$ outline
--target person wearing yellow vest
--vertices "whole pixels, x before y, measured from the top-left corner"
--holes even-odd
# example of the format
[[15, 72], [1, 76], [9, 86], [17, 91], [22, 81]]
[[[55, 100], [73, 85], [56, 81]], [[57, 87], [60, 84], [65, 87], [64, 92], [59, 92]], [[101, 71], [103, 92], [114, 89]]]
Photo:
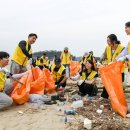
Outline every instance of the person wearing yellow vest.
[[[128, 42], [128, 44], [122, 52], [116, 59], [115, 61], [126, 61], [124, 60], [128, 61], [128, 69], [130, 73], [130, 42]], [[130, 35], [130, 22], [127, 22], [125, 25], [125, 31], [127, 35]]]
[[9, 54], [6, 52], [4, 52], [0, 51], [0, 110], [5, 108], [11, 106], [13, 102], [12, 97], [11, 99], [10, 95], [13, 90], [13, 83], [9, 81], [11, 80], [7, 80], [7, 78], [11, 78], [16, 79], [16, 78], [18, 79], [22, 77], [22, 76], [26, 74], [27, 73], [17, 74], [14, 75], [12, 74], [5, 68], [8, 64], [9, 62]]
[[[119, 40], [118, 40], [116, 35], [114, 34], [110, 34], [107, 38], [107, 42], [108, 46], [107, 46], [103, 55], [101, 59], [103, 60], [106, 59], [107, 64], [111, 63], [112, 62], [116, 59], [117, 55], [118, 57], [123, 50], [124, 48], [124, 46], [122, 46]], [[108, 99], [109, 96], [104, 86], [103, 91], [104, 92], [102, 92], [100, 100], [102, 100], [104, 98]], [[124, 73], [122, 73], [122, 82], [124, 82]]]
[[43, 67], [43, 59], [39, 57], [37, 57], [36, 60], [36, 66], [38, 66], [42, 71]]
[[31, 45], [34, 44], [37, 38], [37, 35], [33, 33], [31, 33], [30, 35], [29, 33], [28, 40], [26, 41], [20, 41], [15, 50], [13, 54], [12, 59], [10, 71], [12, 74], [16, 74], [21, 73], [27, 71], [26, 67], [27, 65], [28, 60], [30, 59], [30, 64], [32, 64], [32, 50]]
[[78, 80], [79, 92], [80, 92], [82, 96], [84, 96], [88, 94], [88, 96], [93, 97], [91, 96], [96, 96], [98, 91], [97, 86], [95, 84], [96, 79], [98, 76], [98, 75], [95, 69], [94, 64], [92, 60], [88, 60], [85, 64], [85, 68], [83, 68], [81, 72], [76, 76], [75, 77], [71, 77], [71, 79], [75, 81]]
[[65, 87], [66, 85], [67, 78], [66, 75], [66, 71], [65, 67], [61, 64], [61, 59], [60, 58], [56, 58], [55, 61], [54, 65], [53, 63], [52, 66], [51, 65], [50, 70], [52, 74], [53, 80], [54, 78], [55, 83], [57, 86], [57, 88], [62, 87], [60, 86]]
[[61, 59], [62, 63], [65, 67], [70, 65], [71, 59], [71, 53], [69, 51], [68, 47], [65, 47], [63, 52], [61, 54]]
[[45, 68], [49, 69], [50, 61], [48, 57], [46, 55], [44, 62], [45, 63], [43, 63]]

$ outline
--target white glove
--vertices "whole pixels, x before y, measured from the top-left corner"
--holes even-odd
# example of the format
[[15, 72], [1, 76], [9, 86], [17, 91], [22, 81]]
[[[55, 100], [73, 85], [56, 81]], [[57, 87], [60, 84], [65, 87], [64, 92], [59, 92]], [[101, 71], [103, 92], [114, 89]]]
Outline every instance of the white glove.
[[40, 69], [37, 65], [35, 68]]
[[29, 60], [29, 64], [32, 65], [33, 61], [31, 57]]
[[84, 81], [85, 80], [78, 80], [77, 84], [80, 86], [80, 84], [81, 86]]
[[119, 61], [124, 61], [126, 58], [126, 56], [122, 56], [124, 57], [120, 57], [119, 59], [116, 60]]
[[126, 57], [129, 61], [130, 59], [130, 55], [126, 55]]

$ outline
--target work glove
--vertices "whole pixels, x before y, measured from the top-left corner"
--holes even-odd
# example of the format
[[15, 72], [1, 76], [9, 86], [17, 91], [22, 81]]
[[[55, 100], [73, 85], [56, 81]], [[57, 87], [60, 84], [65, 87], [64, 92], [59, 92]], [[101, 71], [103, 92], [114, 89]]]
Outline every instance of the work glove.
[[84, 83], [84, 80], [78, 80], [77, 84], [80, 86], [81, 85]]
[[33, 63], [33, 59], [31, 57], [29, 60], [29, 64], [32, 65]]

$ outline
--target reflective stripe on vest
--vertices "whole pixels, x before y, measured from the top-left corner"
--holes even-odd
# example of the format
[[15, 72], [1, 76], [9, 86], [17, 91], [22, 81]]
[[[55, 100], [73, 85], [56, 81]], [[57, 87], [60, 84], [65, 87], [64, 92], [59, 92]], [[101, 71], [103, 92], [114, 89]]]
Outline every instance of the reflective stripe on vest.
[[[19, 46], [19, 44], [16, 48], [12, 58], [13, 62], [14, 61], [20, 65], [25, 67], [26, 66], [28, 61], [28, 57], [24, 54]], [[26, 49], [28, 52], [28, 50], [29, 45], [27, 41], [26, 43]], [[32, 54], [32, 50], [30, 47], [29, 54]]]
[[122, 45], [118, 45], [118, 46], [113, 55], [112, 57], [112, 51], [110, 46], [107, 46], [106, 50], [107, 58], [107, 63], [109, 63], [115, 60], [116, 57], [120, 54], [124, 47]]
[[0, 72], [0, 91], [3, 91], [5, 84], [6, 78], [6, 74], [4, 72]]
[[82, 75], [80, 79], [83, 80], [92, 80], [94, 78], [97, 73], [96, 71], [92, 71], [88, 77], [86, 76], [86, 72], [82, 72]]

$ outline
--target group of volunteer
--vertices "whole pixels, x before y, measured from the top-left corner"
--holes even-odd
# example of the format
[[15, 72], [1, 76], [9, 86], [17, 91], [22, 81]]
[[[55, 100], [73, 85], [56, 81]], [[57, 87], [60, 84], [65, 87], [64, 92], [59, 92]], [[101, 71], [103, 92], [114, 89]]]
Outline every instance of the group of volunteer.
[[[56, 88], [57, 91], [60, 87], [65, 88], [67, 79], [69, 78], [74, 81], [77, 81], [77, 84], [79, 88], [79, 94], [83, 96], [87, 95], [90, 96], [96, 96], [98, 91], [98, 89], [96, 85], [96, 79], [98, 76], [98, 70], [96, 66], [96, 59], [94, 56], [92, 51], [91, 50], [88, 54], [87, 51], [83, 56], [80, 61], [81, 66], [80, 70], [75, 76], [71, 76], [68, 74], [70, 70], [70, 65], [72, 58], [71, 54], [69, 51], [68, 47], [65, 47], [60, 57], [56, 56], [55, 56], [53, 61], [51, 64], [48, 57], [45, 53], [40, 57], [36, 57], [35, 61], [32, 57], [32, 50], [31, 45], [35, 43], [37, 39], [38, 38], [36, 34], [32, 33], [31, 32], [28, 37], [27, 41], [20, 41], [15, 50], [11, 59], [11, 63], [10, 70], [9, 72], [5, 67], [8, 66], [9, 61], [9, 57], [10, 57], [8, 53], [0, 51], [0, 110], [4, 108], [12, 105], [13, 101], [10, 95], [14, 88], [13, 87], [13, 82], [14, 80], [18, 82], [21, 77], [27, 73], [27, 64], [29, 63], [31, 67], [33, 67], [31, 66], [37, 67], [42, 70], [45, 68], [49, 69], [55, 82]], [[107, 38], [107, 46], [101, 58], [101, 63], [107, 65], [112, 62], [122, 61], [123, 62], [126, 60], [130, 61], [130, 42], [129, 42], [127, 47], [124, 47], [120, 42], [115, 34], [110, 34]], [[100, 99], [108, 98], [109, 96], [104, 86]], [[130, 22], [125, 23], [125, 30], [127, 35], [130, 35]], [[124, 70], [122, 70], [122, 83], [124, 80]], [[10, 78], [10, 81], [7, 79]]]

